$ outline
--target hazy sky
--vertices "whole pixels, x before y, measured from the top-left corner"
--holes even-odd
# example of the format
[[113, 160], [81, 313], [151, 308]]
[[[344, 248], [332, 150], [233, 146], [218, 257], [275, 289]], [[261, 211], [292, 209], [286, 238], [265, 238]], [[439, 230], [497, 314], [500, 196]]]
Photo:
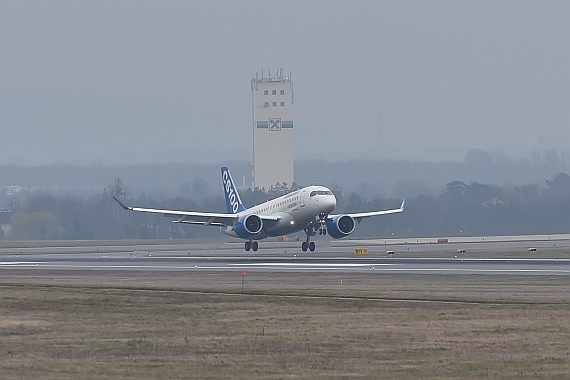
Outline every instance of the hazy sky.
[[252, 117], [250, 79], [263, 70], [291, 72], [294, 84], [295, 159], [319, 158], [334, 161], [357, 158], [424, 160], [462, 160], [469, 148], [489, 149], [517, 157], [538, 149], [570, 150], [570, 1], [142, 1], [0, 1], [0, 164], [104, 163], [115, 164], [166, 162], [227, 162], [252, 158]]

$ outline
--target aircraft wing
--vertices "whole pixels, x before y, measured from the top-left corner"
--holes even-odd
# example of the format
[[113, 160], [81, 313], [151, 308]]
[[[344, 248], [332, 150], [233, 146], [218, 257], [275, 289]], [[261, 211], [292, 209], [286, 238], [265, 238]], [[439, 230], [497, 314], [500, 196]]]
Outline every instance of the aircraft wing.
[[[173, 222], [191, 224], [221, 226], [233, 226], [238, 219], [238, 214], [224, 213], [200, 212], [187, 211], [167, 210], [145, 208], [133, 207], [127, 206], [115, 197], [113, 197], [118, 204], [125, 210], [161, 214], [165, 217], [174, 218]], [[265, 221], [277, 221], [278, 217], [268, 216], [261, 216], [259, 217]]]
[[127, 206], [115, 197], [113, 197], [121, 207], [125, 210], [161, 214], [166, 217], [174, 218], [176, 223], [184, 223], [206, 225], [213, 225], [220, 226], [233, 225], [238, 219], [237, 214], [220, 213], [198, 212], [186, 211], [166, 210], [145, 208], [133, 207]]
[[[351, 217], [359, 222], [363, 219], [369, 217], [383, 215], [396, 213], [403, 212], [405, 207], [405, 204], [406, 200], [404, 199], [400, 207], [396, 209], [377, 211], [357, 213], [344, 214], [342, 215], [347, 215]], [[329, 215], [329, 218], [333, 218], [337, 216], [338, 215]]]

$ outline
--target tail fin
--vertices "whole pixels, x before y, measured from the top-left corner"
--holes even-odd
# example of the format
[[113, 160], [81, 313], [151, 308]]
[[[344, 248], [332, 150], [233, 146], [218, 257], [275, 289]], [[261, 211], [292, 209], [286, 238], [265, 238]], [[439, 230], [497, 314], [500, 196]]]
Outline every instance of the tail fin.
[[221, 167], [222, 181], [224, 190], [227, 209], [227, 213], [237, 213], [245, 210], [246, 209], [243, 205], [231, 176], [229, 169], [226, 167]]

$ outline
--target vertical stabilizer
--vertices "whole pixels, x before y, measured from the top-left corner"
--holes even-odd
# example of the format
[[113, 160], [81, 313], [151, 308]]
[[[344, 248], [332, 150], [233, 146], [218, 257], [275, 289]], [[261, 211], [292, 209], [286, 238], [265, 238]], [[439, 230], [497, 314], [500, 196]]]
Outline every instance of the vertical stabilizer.
[[236, 213], [246, 210], [242, 203], [233, 180], [232, 179], [229, 169], [226, 167], [221, 167], [222, 180], [224, 191], [227, 209], [228, 213]]

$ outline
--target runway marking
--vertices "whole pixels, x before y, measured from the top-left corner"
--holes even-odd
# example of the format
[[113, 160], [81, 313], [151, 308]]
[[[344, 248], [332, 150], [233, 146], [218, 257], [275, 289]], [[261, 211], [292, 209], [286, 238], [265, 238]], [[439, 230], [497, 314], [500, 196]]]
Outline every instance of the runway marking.
[[265, 263], [246, 263], [242, 264], [229, 264], [232, 266], [237, 266], [244, 267], [242, 266], [254, 267], [258, 266], [259, 267], [354, 267], [377, 266], [392, 266], [398, 264], [384, 263], [341, 263], [337, 264], [331, 263], [332, 264], [322, 263]]
[[12, 266], [19, 265], [26, 266], [43, 264], [46, 262], [30, 262], [26, 261], [24, 262], [0, 262], [0, 266]]
[[[410, 273], [419, 272], [443, 272], [466, 273], [530, 273], [570, 274], [570, 271], [565, 270], [513, 269], [463, 269], [459, 268], [455, 269], [437, 268], [384, 268], [376, 270], [380, 272], [406, 272]], [[170, 270], [223, 270], [229, 268], [226, 266], [156, 266], [151, 265], [147, 266], [125, 265], [105, 265], [101, 266], [70, 266], [75, 269], [118, 269], [161, 270], [161, 269]], [[295, 269], [301, 271], [315, 270], [332, 271], [341, 267], [333, 266], [324, 267], [312, 266], [308, 266], [296, 268], [292, 266], [288, 269]], [[68, 265], [54, 265], [49, 264], [39, 266], [44, 269], [61, 268], [70, 268]], [[37, 266], [32, 263], [16, 263], [10, 266], [30, 267]], [[369, 266], [368, 270], [373, 271], [373, 266], [369, 265], [359, 266], [358, 269]], [[258, 269], [272, 269], [272, 266], [262, 267], [257, 266]], [[246, 265], [235, 265], [233, 266], [242, 268]]]
[[476, 269], [454, 268], [390, 268], [389, 271], [419, 271], [426, 272], [424, 271], [457, 272], [473, 272], [477, 273], [484, 272], [497, 272], [495, 273], [504, 272], [538, 272], [563, 273], [570, 274], [570, 270], [562, 270], [540, 269]]
[[[129, 270], [150, 271], [154, 270], [189, 271], [196, 270], [231, 271], [249, 268], [254, 271], [327, 272], [351, 272], [410, 273], [427, 273], [486, 274], [570, 275], [570, 267], [565, 265], [570, 263], [569, 259], [466, 259], [408, 258], [397, 262], [384, 262], [390, 259], [364, 259], [360, 262], [356, 262], [353, 258], [337, 258], [332, 262], [314, 262], [312, 258], [298, 259], [276, 258], [276, 260], [287, 260], [287, 262], [274, 262], [270, 259], [266, 262], [249, 262], [249, 258], [241, 258], [242, 262], [218, 263], [217, 258], [202, 257], [208, 261], [196, 264], [192, 261], [180, 260], [171, 264], [152, 260], [155, 257], [129, 257], [130, 264], [126, 262], [114, 265], [93, 263], [75, 263], [71, 260], [53, 261], [8, 261], [0, 262], [0, 266], [6, 270], [10, 268], [86, 270]], [[514, 269], [508, 266], [518, 263], [535, 263], [540, 262], [545, 263], [545, 268], [541, 269], [535, 267], [526, 269], [521, 265]], [[469, 264], [477, 265], [484, 262], [488, 262], [487, 267], [497, 263], [494, 268], [472, 268]], [[452, 267], [439, 267], [435, 260], [439, 260], [439, 264], [449, 265]], [[551, 268], [555, 262], [557, 268]], [[235, 260], [234, 256], [226, 259]], [[162, 259], [165, 257], [156, 257]]]

